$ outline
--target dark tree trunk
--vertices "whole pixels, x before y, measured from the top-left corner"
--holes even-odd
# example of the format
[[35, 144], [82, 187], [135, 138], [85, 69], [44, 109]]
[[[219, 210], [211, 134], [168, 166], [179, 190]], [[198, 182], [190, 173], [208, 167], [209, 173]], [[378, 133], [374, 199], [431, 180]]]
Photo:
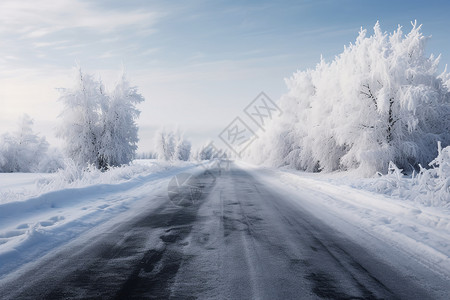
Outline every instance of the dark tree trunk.
[[389, 105], [388, 120], [387, 137], [387, 141], [389, 145], [391, 143], [393, 138], [392, 135], [393, 127], [395, 123], [393, 115], [393, 108], [394, 100], [395, 99], [391, 98], [389, 100]]

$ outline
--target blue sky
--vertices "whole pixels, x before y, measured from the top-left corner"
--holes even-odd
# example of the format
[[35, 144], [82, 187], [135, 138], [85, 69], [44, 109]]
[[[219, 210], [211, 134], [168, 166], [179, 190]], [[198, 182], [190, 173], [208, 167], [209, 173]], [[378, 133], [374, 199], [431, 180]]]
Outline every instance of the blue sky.
[[400, 24], [406, 33], [410, 28], [410, 21], [417, 19], [423, 26], [423, 34], [433, 36], [428, 45], [428, 53], [442, 54], [441, 65], [450, 64], [449, 1], [366, 1], [362, 0], [324, 1], [140, 1], [22, 0], [0, 0], [0, 132], [12, 130], [21, 114], [27, 113], [35, 119], [36, 128], [53, 143], [59, 144], [53, 136], [59, 110], [57, 87], [70, 87], [72, 83], [72, 69], [77, 61], [85, 71], [100, 75], [108, 86], [112, 85], [123, 63], [132, 82], [139, 87], [146, 100], [140, 107], [142, 114], [140, 120], [141, 151], [150, 149], [154, 130], [161, 125], [178, 124], [196, 144], [214, 138], [237, 116], [243, 115], [242, 110], [260, 91], [264, 91], [276, 101], [286, 90], [283, 80], [295, 71], [314, 67], [322, 54], [328, 61], [343, 50], [343, 46], [354, 41], [361, 26], [370, 30], [378, 19], [383, 30], [391, 32]]

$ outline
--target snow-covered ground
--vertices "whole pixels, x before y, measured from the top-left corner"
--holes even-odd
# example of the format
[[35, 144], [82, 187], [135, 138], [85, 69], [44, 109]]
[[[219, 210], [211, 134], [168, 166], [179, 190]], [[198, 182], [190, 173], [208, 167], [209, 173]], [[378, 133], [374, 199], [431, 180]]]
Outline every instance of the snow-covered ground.
[[122, 183], [143, 175], [162, 171], [175, 167], [166, 162], [151, 160], [138, 160], [129, 166], [114, 168], [106, 172], [102, 172], [94, 168], [89, 168], [89, 172], [85, 172], [69, 162], [64, 170], [60, 170], [56, 173], [0, 173], [0, 204], [11, 202], [23, 201], [47, 193], [70, 188], [81, 188], [99, 184], [115, 184]]
[[55, 174], [7, 173], [0, 174], [0, 278], [21, 265], [36, 259], [53, 249], [67, 242], [93, 227], [100, 224], [125, 211], [138, 211], [141, 206], [155, 205], [157, 201], [149, 196], [167, 189], [168, 180], [180, 172], [195, 168], [195, 164], [179, 162], [175, 165], [151, 160], [139, 160], [130, 166], [116, 168], [105, 173], [94, 170], [90, 172], [80, 173], [70, 168]]
[[446, 207], [433, 207], [424, 205], [420, 202], [400, 197], [398, 193], [382, 194], [370, 190], [381, 181], [377, 178], [365, 179], [357, 178], [348, 173], [335, 173], [331, 174], [309, 173], [287, 169], [278, 169], [255, 167], [241, 163], [242, 168], [253, 169], [252, 174], [264, 182], [280, 191], [321, 219], [347, 235], [358, 243], [374, 250], [381, 258], [390, 257], [395, 261], [395, 254], [389, 253], [379, 247], [374, 241], [383, 240], [399, 251], [408, 253], [411, 258], [416, 260], [428, 268], [450, 280], [450, 209]]
[[33, 195], [37, 195], [40, 194], [38, 184], [41, 180], [50, 180], [55, 177], [55, 174], [49, 173], [0, 173], [0, 204], [12, 201], [16, 201], [20, 199], [25, 199]]
[[[193, 172], [201, 168], [192, 163], [179, 163], [175, 165], [151, 160], [140, 160], [127, 167], [117, 168], [105, 173], [93, 170], [86, 173], [78, 173], [70, 169], [54, 174], [0, 174], [0, 279], [26, 263], [31, 262], [99, 225], [114, 218], [120, 223], [119, 215], [137, 213], [145, 207], [159, 205], [165, 198], [168, 182], [175, 175], [182, 172]], [[437, 273], [442, 277], [450, 279], [450, 208], [446, 206], [428, 206], [419, 201], [404, 199], [398, 193], [382, 194], [372, 190], [380, 179], [360, 179], [348, 173], [316, 174], [290, 170], [257, 167], [244, 163], [238, 163], [239, 167], [243, 168], [262, 181], [341, 232], [378, 255], [395, 261], [395, 254], [388, 253], [377, 244], [376, 240], [381, 240]]]

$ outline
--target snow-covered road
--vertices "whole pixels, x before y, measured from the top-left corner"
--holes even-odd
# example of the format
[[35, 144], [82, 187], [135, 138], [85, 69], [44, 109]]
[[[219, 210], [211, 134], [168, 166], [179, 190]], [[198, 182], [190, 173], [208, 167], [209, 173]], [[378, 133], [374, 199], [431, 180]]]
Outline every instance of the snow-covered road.
[[[185, 206], [175, 206], [164, 191], [148, 197], [148, 207], [142, 206], [138, 213], [123, 213], [108, 221], [97, 226], [12, 276], [6, 277], [0, 283], [0, 296], [7, 299], [36, 298], [108, 298], [131, 299], [135, 298], [216, 299], [312, 299], [319, 298], [348, 299], [447, 299], [449, 286], [447, 274], [436, 272], [405, 252], [380, 239], [372, 240], [374, 247], [370, 247], [372, 237], [357, 238], [365, 235], [356, 224], [344, 233], [333, 218], [324, 219], [322, 214], [311, 214], [311, 205], [302, 204], [301, 189], [295, 200], [277, 185], [262, 179], [256, 170], [234, 166], [229, 170], [213, 170], [196, 174], [194, 183], [202, 192], [196, 193]], [[379, 256], [378, 249], [382, 249], [387, 255]]]

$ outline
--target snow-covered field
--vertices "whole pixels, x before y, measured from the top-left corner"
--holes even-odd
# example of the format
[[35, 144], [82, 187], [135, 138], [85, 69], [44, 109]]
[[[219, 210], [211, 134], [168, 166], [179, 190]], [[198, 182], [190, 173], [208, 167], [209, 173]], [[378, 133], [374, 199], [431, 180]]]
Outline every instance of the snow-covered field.
[[149, 196], [167, 188], [167, 182], [178, 173], [196, 166], [191, 163], [179, 162], [174, 165], [152, 160], [139, 160], [129, 166], [114, 169], [104, 173], [94, 170], [78, 173], [74, 170], [69, 169], [55, 174], [7, 173], [0, 174], [0, 277], [21, 265], [40, 257], [54, 248], [67, 242], [93, 227], [106, 221], [122, 212], [129, 211], [139, 211], [139, 207], [151, 205], [155, 205], [157, 201]]
[[38, 184], [40, 180], [50, 180], [55, 178], [55, 174], [49, 173], [0, 173], [0, 204], [12, 201], [16, 201], [20, 199], [25, 199], [30, 196], [39, 194], [39, 190]]

